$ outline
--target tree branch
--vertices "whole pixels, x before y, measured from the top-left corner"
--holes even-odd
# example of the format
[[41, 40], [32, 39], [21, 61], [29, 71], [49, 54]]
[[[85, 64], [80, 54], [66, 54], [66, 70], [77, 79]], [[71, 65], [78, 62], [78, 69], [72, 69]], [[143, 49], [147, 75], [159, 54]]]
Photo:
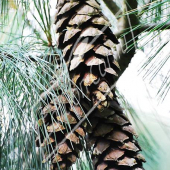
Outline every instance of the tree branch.
[[[124, 30], [130, 30], [128, 34], [127, 34], [122, 38], [119, 39], [120, 43], [117, 47], [117, 56], [115, 56], [120, 66], [121, 70], [119, 76], [123, 73], [128, 66], [131, 60], [135, 53], [136, 49], [136, 43], [139, 33], [139, 29], [133, 30], [133, 28], [137, 25], [139, 25], [139, 21], [136, 15], [135, 14], [125, 15], [127, 12], [128, 11], [135, 9], [137, 9], [138, 4], [136, 0], [122, 0], [121, 4], [121, 9], [119, 9], [118, 8], [117, 4], [113, 1], [109, 0], [104, 0], [104, 3], [105, 1], [107, 7], [115, 14], [119, 10], [121, 11], [121, 13], [119, 13], [120, 18], [118, 18], [117, 27], [118, 32], [113, 32], [117, 35], [118, 35], [122, 34]], [[131, 45], [132, 44], [134, 45], [132, 49], [128, 52], [127, 51], [127, 47]]]
[[[137, 0], [122, 0], [121, 2], [122, 4], [120, 9], [114, 0], [103, 0], [112, 13], [115, 14], [119, 12], [119, 17], [121, 14], [121, 16], [117, 21], [117, 30], [119, 31], [115, 31], [114, 34], [118, 37], [119, 37], [125, 33], [127, 34], [122, 38], [119, 39], [120, 43], [117, 47], [117, 56], [115, 56], [120, 65], [121, 71], [120, 75], [123, 73], [128, 66], [131, 61], [131, 60], [135, 53], [136, 49], [136, 43], [140, 34], [141, 33], [145, 31], [155, 30], [160, 30], [169, 29], [170, 27], [170, 22], [166, 23], [163, 22], [151, 24], [147, 24], [145, 25], [141, 24], [141, 28], [136, 28], [136, 26], [140, 25], [139, 19], [135, 14], [131, 14], [127, 15], [128, 11], [136, 10], [138, 6], [138, 4]], [[131, 50], [127, 52], [127, 50], [130, 45], [132, 48], [131, 49]], [[147, 3], [151, 2], [148, 0], [147, 0], [146, 4]], [[131, 45], [133, 45], [133, 47], [132, 46]]]
[[117, 3], [112, 0], [103, 0], [106, 5], [115, 16], [116, 14], [121, 12], [122, 13], [123, 12], [122, 9], [119, 8], [117, 4]]
[[[139, 23], [139, 17], [133, 13], [128, 14], [128, 11], [133, 11], [137, 9], [138, 5], [138, 4], [137, 0], [122, 0], [118, 2], [121, 3], [121, 8], [117, 5], [116, 0], [103, 0], [106, 5], [108, 8], [114, 15], [119, 12], [117, 19], [117, 31], [114, 31], [114, 33], [118, 38], [121, 35], [125, 34], [123, 38], [119, 38], [120, 43], [117, 47], [117, 54], [115, 57], [120, 65], [121, 71], [119, 75], [120, 76], [125, 70], [128, 66], [136, 51], [136, 43], [140, 34], [145, 31], [155, 30], [160, 30], [169, 29], [170, 27], [170, 22], [166, 23], [160, 22], [161, 23], [147, 24], [144, 25]], [[146, 0], [144, 3], [149, 4], [145, 6], [149, 6], [149, 5], [150, 0]], [[130, 51], [127, 51], [129, 46], [131, 46], [131, 47]], [[142, 27], [137, 28], [137, 26], [141, 26]]]

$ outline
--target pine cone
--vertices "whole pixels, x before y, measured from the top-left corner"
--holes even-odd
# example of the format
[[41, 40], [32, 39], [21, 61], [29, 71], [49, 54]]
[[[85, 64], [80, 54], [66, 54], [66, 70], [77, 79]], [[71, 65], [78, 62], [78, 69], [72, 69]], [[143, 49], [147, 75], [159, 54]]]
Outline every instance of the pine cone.
[[[44, 154], [44, 158], [43, 163], [46, 163], [47, 161], [51, 161], [51, 169], [54, 170], [60, 169], [64, 170], [69, 168], [73, 163], [75, 163], [80, 151], [82, 150], [82, 145], [80, 142], [80, 138], [85, 138], [85, 132], [83, 126], [75, 127], [78, 122], [81, 118], [86, 117], [81, 107], [72, 103], [68, 101], [69, 99], [64, 92], [61, 92], [60, 85], [58, 85], [57, 81], [53, 80], [51, 83], [51, 87], [49, 88], [51, 92], [46, 92], [40, 96], [44, 99], [39, 110], [37, 114], [39, 118], [37, 127], [37, 131], [39, 135], [36, 140], [36, 145], [43, 148]], [[56, 99], [54, 94], [58, 95]], [[74, 132], [70, 131], [74, 128]], [[73, 94], [75, 90], [73, 87]]]
[[[72, 87], [74, 90], [77, 86], [84, 93], [80, 95], [80, 103], [86, 113], [87, 113], [93, 108], [89, 117], [88, 118], [90, 125], [87, 121], [80, 125], [76, 132], [67, 137], [67, 141], [60, 143], [67, 134], [66, 128], [62, 126], [62, 123], [67, 123], [65, 116], [56, 117], [56, 123], [53, 123], [52, 118], [45, 118], [45, 123], [51, 123], [51, 126], [45, 126], [48, 132], [55, 132], [57, 139], [55, 139], [53, 133], [50, 136], [51, 141], [46, 140], [40, 135], [43, 140], [42, 145], [54, 144], [54, 148], [58, 147], [58, 153], [52, 154], [52, 169], [58, 169], [56, 162], [58, 162], [61, 169], [67, 169], [75, 162], [81, 147], [78, 136], [85, 137], [85, 132], [89, 133], [86, 137], [88, 147], [93, 149], [92, 156], [94, 169], [101, 170], [109, 169], [116, 170], [142, 170], [142, 164], [145, 160], [139, 152], [141, 150], [138, 144], [134, 139], [136, 134], [128, 119], [125, 115], [117, 100], [114, 87], [114, 84], [118, 78], [119, 71], [120, 67], [114, 57], [116, 52], [116, 44], [120, 43], [110, 29], [110, 22], [102, 13], [99, 5], [96, 0], [58, 0], [56, 8], [57, 8], [56, 22], [56, 30], [58, 37], [57, 46], [62, 50], [63, 56], [67, 64], [70, 76], [73, 82]], [[78, 106], [72, 106], [64, 100], [62, 100], [64, 96], [61, 95], [61, 102], [66, 104], [67, 118], [73, 129], [78, 122], [77, 113], [78, 111], [80, 118], [84, 117], [82, 109]], [[51, 104], [41, 109], [43, 114], [56, 111], [55, 104], [59, 107], [59, 103], [49, 101]], [[71, 143], [75, 144], [73, 150]], [[55, 144], [57, 140], [58, 145]]]

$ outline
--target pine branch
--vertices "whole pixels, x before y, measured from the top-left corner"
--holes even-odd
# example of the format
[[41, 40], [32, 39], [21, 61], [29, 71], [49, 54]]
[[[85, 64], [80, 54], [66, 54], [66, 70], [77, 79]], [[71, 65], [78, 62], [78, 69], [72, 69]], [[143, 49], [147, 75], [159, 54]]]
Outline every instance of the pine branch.
[[170, 22], [164, 23], [166, 22], [158, 22], [160, 23], [156, 23], [146, 24], [145, 26], [143, 23], [140, 29], [140, 33], [144, 32], [145, 31], [155, 30], [153, 31], [165, 30], [170, 29]]
[[[4, 60], [2, 59], [5, 57], [1, 57], [2, 55], [12, 59], [13, 58], [15, 57], [10, 54], [6, 53], [4, 53], [0, 51], [0, 59]], [[28, 56], [28, 60], [32, 61], [33, 62], [37, 62], [37, 61], [34, 57], [30, 56]], [[37, 58], [37, 57], [36, 56], [36, 58]]]
[[[138, 39], [138, 37], [142, 32], [151, 31], [155, 31], [169, 29], [170, 27], [170, 22], [162, 22], [162, 21], [158, 23], [149, 23], [144, 24], [139, 22], [139, 18], [136, 14], [135, 12], [128, 12], [131, 11], [136, 11], [138, 6], [138, 4], [137, 0], [124, 0], [122, 1], [121, 10], [118, 6], [114, 1], [107, 0], [103, 0], [106, 5], [110, 10], [111, 12], [115, 14], [120, 14], [117, 18], [117, 29], [118, 30], [113, 33], [119, 38], [120, 44], [118, 47], [118, 52], [117, 59], [119, 63], [121, 70], [120, 76], [123, 73], [128, 66], [131, 60], [135, 53], [136, 49], [136, 43]], [[150, 2], [148, 1], [145, 3], [147, 4]]]
[[[137, 25], [139, 25], [139, 21], [136, 15], [134, 14], [126, 15], [127, 13], [127, 11], [132, 11], [130, 10], [137, 9], [138, 4], [136, 0], [124, 0], [122, 1], [121, 10], [119, 8], [119, 13], [116, 14], [120, 15], [118, 17], [117, 30], [119, 31], [114, 32], [117, 37], [119, 37], [125, 32], [127, 33], [124, 37], [119, 39], [120, 43], [118, 46], [117, 50], [118, 52], [116, 57], [121, 69], [119, 76], [123, 73], [128, 66], [131, 60], [135, 53], [135, 48], [139, 33], [139, 30], [135, 29], [137, 30], [132, 29]], [[116, 8], [118, 12], [118, 5], [113, 1], [104, 0], [104, 1], [109, 9], [112, 11]], [[133, 44], [133, 49], [132, 47], [130, 51], [128, 51], [128, 47], [132, 45], [130, 44]], [[127, 32], [127, 30], [131, 30]], [[122, 17], [119, 17], [120, 16]]]

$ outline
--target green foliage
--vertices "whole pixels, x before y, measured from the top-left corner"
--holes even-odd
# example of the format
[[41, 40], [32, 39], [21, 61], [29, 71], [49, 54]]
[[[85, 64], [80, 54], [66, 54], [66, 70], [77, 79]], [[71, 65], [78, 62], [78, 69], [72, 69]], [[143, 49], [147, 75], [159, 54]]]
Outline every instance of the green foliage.
[[[170, 2], [169, 0], [166, 0], [162, 1], [153, 1], [149, 7], [144, 11], [142, 13], [140, 22], [141, 28], [144, 24], [149, 26], [144, 30], [139, 37], [138, 44], [139, 44], [139, 48], [145, 49], [147, 56], [147, 58], [142, 67], [140, 71], [144, 72], [144, 79], [148, 78], [151, 83], [158, 75], [161, 71], [166, 69], [164, 73], [163, 79], [157, 94], [160, 101], [163, 101], [168, 93], [170, 88], [169, 71], [167, 68], [169, 62], [168, 43], [169, 39], [167, 38], [169, 35], [169, 27], [170, 17], [169, 12], [170, 8], [169, 7]], [[150, 49], [147, 47], [151, 47]]]
[[[2, 164], [1, 169], [38, 169], [34, 166], [43, 168], [45, 166], [42, 166], [41, 150], [40, 150], [37, 158], [37, 149], [35, 146], [35, 126], [37, 119], [37, 111], [36, 111], [39, 106], [40, 101], [44, 102], [40, 94], [45, 91], [47, 91], [47, 87], [51, 86], [50, 85], [49, 80], [54, 79], [54, 77], [59, 83], [61, 78], [68, 82], [68, 76], [66, 68], [63, 63], [64, 67], [60, 66], [61, 77], [58, 77], [55, 70], [59, 70], [57, 62], [59, 56], [57, 54], [54, 49], [46, 48], [48, 49], [37, 50], [32, 48], [27, 43], [27, 46], [19, 46], [7, 44], [7, 45], [0, 46], [0, 86], [1, 90], [0, 92], [2, 124], [2, 133], [1, 144], [2, 150], [1, 154], [2, 160]], [[68, 84], [64, 84], [62, 83], [60, 87], [65, 93], [68, 97], [67, 91], [69, 87]], [[53, 97], [57, 98], [56, 94], [52, 91], [49, 93], [53, 94]], [[53, 60], [53, 65], [48, 61]], [[59, 61], [62, 61], [61, 57]]]
[[[43, 164], [44, 154], [49, 148], [44, 147], [38, 149], [35, 145], [35, 139], [38, 135], [37, 130], [38, 113], [41, 103], [45, 105], [47, 104], [45, 99], [48, 97], [52, 99], [58, 99], [55, 89], [50, 89], [50, 81], [57, 82], [58, 86], [57, 87], [65, 96], [70, 103], [73, 103], [74, 94], [72, 92], [67, 67], [63, 59], [59, 50], [52, 46], [52, 43], [55, 42], [54, 35], [52, 40], [53, 29], [51, 21], [49, 1], [37, 1], [33, 1], [29, 4], [25, 1], [17, 1], [16, 7], [20, 7], [13, 10], [8, 9], [10, 3], [3, 4], [5, 10], [5, 4], [7, 8], [4, 13], [9, 17], [2, 17], [3, 24], [0, 29], [1, 40], [0, 49], [0, 93], [1, 123], [2, 127], [1, 132], [1, 151], [0, 155], [1, 159], [0, 169], [18, 170], [27, 169], [33, 170], [34, 169], [49, 169], [49, 163]], [[57, 112], [58, 116], [62, 113], [66, 113], [64, 105], [61, 104], [60, 108]], [[70, 132], [70, 126], [66, 127], [68, 132]], [[10, 17], [10, 13], [14, 14], [14, 17]], [[48, 138], [45, 132], [44, 136]]]
[[[151, 83], [158, 75], [161, 71], [166, 69], [165, 68], [169, 62], [169, 54], [165, 52], [168, 51], [168, 43], [169, 39], [167, 37], [169, 36], [170, 20], [169, 9], [170, 11], [170, 5], [169, 7], [170, 1], [168, 0], [155, 0], [147, 1], [150, 3], [146, 3], [146, 2], [142, 0], [138, 0], [138, 9], [133, 9], [129, 11], [128, 11], [123, 15], [117, 17], [136, 15], [139, 21], [139, 23], [131, 28], [126, 29], [122, 35], [120, 36], [123, 37], [134, 31], [138, 32], [134, 38], [137, 38], [136, 42], [137, 44], [137, 49], [141, 49], [142, 50], [146, 53], [147, 57], [143, 65], [140, 70], [140, 73], [144, 74], [144, 79], [148, 78]], [[158, 97], [160, 101], [163, 101], [168, 93], [170, 88], [169, 71], [167, 68], [165, 72], [164, 70], [164, 75], [165, 75], [158, 91]], [[134, 41], [132, 38], [130, 41], [125, 43], [124, 46], [128, 48], [127, 52], [134, 48]], [[163, 53], [163, 55], [160, 54]]]
[[[34, 35], [35, 40], [33, 41], [38, 40], [41, 45], [48, 46], [52, 46], [53, 44], [54, 39], [52, 39], [52, 34], [54, 33], [53, 29], [53, 25], [51, 20], [50, 9], [50, 2], [47, 0], [31, 0], [33, 1], [23, 0], [9, 1], [9, 2], [5, 0], [0, 7], [0, 9], [2, 13], [0, 17], [1, 22], [0, 29], [0, 34], [2, 38], [0, 38], [1, 42], [4, 41], [2, 42], [16, 41], [17, 39], [21, 39], [21, 43], [26, 40], [24, 39], [30, 37], [31, 39]], [[5, 39], [6, 40], [2, 39], [5, 34]]]
[[[59, 83], [59, 87], [64, 93], [70, 102], [72, 102], [69, 81], [66, 64], [60, 56], [60, 52], [56, 49], [48, 46], [52, 46], [52, 40], [51, 17], [49, 11], [50, 10], [49, 1], [33, 1], [29, 4], [25, 1], [18, 1], [12, 2], [16, 5], [16, 9], [10, 9], [11, 2], [3, 1], [1, 8], [1, 17], [0, 38], [1, 42], [0, 47], [0, 100], [1, 131], [0, 148], [1, 149], [0, 156], [1, 160], [0, 169], [18, 170], [27, 169], [48, 169], [48, 164], [42, 164], [44, 150], [36, 148], [35, 141], [36, 136], [38, 135], [35, 128], [38, 119], [37, 114], [37, 110], [41, 102], [46, 103], [42, 97], [42, 92], [48, 91], [47, 87], [50, 87], [50, 80], [54, 79]], [[53, 98], [57, 98], [57, 96], [53, 89], [49, 93]], [[31, 20], [27, 17], [31, 12]], [[64, 107], [61, 107], [63, 112], [65, 112]], [[15, 17], [11, 17], [11, 12], [13, 15]], [[33, 7], [29, 6], [33, 3]], [[60, 65], [59, 67], [58, 61], [60, 61]]]
[[[73, 102], [72, 99], [73, 95], [70, 88], [71, 87], [66, 65], [61, 56], [59, 51], [52, 46], [55, 44], [55, 34], [50, 13], [50, 5], [51, 1], [45, 0], [34, 0], [30, 1], [26, 0], [15, 0], [11, 1], [7, 0], [2, 0], [0, 3], [0, 85], [0, 114], [1, 118], [0, 149], [0, 161], [1, 159], [0, 169], [5, 170], [39, 169], [41, 170], [50, 168], [48, 164], [42, 164], [43, 157], [42, 157], [44, 150], [36, 148], [35, 143], [36, 132], [35, 125], [38, 118], [36, 113], [39, 106], [40, 101], [45, 103], [40, 94], [48, 89], [46, 88], [50, 86], [49, 80], [56, 79], [59, 84], [59, 88], [63, 91], [69, 102]], [[117, 16], [117, 18], [127, 15], [135, 14], [139, 19], [139, 24], [133, 27], [132, 30], [127, 29], [121, 36], [122, 37], [132, 31], [142, 29], [143, 30], [138, 39], [138, 48], [143, 49], [153, 40], [159, 36], [164, 29], [168, 28], [170, 19], [166, 12], [169, 10], [169, 0], [162, 0], [153, 1], [149, 4], [145, 4], [143, 0], [138, 0], [139, 5], [139, 9], [128, 11], [125, 14]], [[168, 44], [162, 41], [163, 37], [160, 37], [160, 41], [157, 41], [158, 46], [152, 52], [141, 69], [144, 71], [148, 68], [144, 77], [151, 75], [151, 81], [154, 78], [169, 59], [169, 54], [159, 60], [157, 60], [158, 55]], [[83, 160], [79, 159], [76, 165], [78, 170], [81, 166], [82, 170], [93, 169], [90, 161], [90, 153], [85, 151], [82, 155]], [[168, 93], [170, 86], [169, 71], [168, 71], [158, 93], [163, 100]], [[53, 91], [49, 91], [53, 98], [57, 98], [57, 95]], [[123, 105], [134, 115], [135, 115], [131, 107], [130, 111], [126, 104], [125, 104]], [[146, 141], [145, 136], [143, 136], [144, 132], [141, 132], [141, 138]], [[130, 44], [129, 49], [133, 48], [134, 44]], [[61, 106], [63, 114], [65, 111], [64, 107]], [[121, 9], [121, 5], [118, 2], [118, 5]], [[110, 18], [115, 19], [111, 14]], [[62, 111], [58, 111], [59, 116]], [[58, 63], [60, 59], [60, 68]], [[138, 120], [138, 118], [134, 118], [134, 120]]]

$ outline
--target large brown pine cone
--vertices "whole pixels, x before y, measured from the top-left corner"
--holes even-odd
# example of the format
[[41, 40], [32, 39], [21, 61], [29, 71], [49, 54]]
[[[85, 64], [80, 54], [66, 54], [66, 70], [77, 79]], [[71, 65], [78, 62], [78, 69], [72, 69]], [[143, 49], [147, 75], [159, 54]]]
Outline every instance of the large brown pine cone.
[[[42, 142], [37, 142], [40, 146], [48, 145], [50, 142], [53, 147], [48, 150], [48, 154], [56, 147], [59, 153], [53, 153], [51, 157], [52, 161], [52, 169], [58, 169], [57, 162], [59, 163], [61, 169], [68, 169], [76, 160], [81, 149], [81, 145], [78, 137], [84, 137], [86, 131], [87, 146], [92, 149], [92, 156], [94, 167], [94, 169], [101, 170], [109, 169], [112, 170], [142, 170], [142, 164], [145, 160], [139, 152], [141, 150], [137, 142], [134, 138], [136, 134], [132, 126], [120, 107], [115, 94], [114, 84], [118, 78], [119, 69], [119, 65], [114, 58], [116, 51], [116, 45], [118, 41], [114, 34], [110, 31], [110, 23], [107, 18], [103, 15], [99, 5], [96, 0], [58, 0], [56, 8], [57, 8], [56, 21], [55, 21], [58, 38], [58, 47], [62, 50], [63, 56], [67, 64], [72, 84], [73, 92], [78, 86], [84, 94], [79, 95], [79, 101], [82, 107], [74, 105], [69, 104], [62, 94], [62, 93], [58, 96], [61, 98], [60, 102], [65, 104], [65, 108], [67, 112], [67, 116], [57, 117], [55, 112], [60, 106], [58, 100], [55, 105], [52, 99], [48, 99], [49, 105], [45, 106], [41, 109], [41, 114], [45, 115], [46, 114], [53, 113], [52, 118], [48, 115], [45, 119], [45, 124], [51, 124], [45, 127], [50, 135], [51, 141], [45, 139], [42, 134], [40, 135]], [[75, 132], [74, 132], [68, 136], [67, 133], [68, 132], [62, 123], [67, 124], [67, 120], [71, 125], [72, 130], [80, 120], [77, 118], [82, 118], [86, 115], [83, 114], [82, 108], [87, 115], [90, 110], [90, 114], [87, 121], [79, 125]], [[63, 144], [62, 141], [67, 135], [67, 139]], [[51, 134], [50, 132], [56, 132]], [[53, 118], [55, 122], [52, 121]]]

